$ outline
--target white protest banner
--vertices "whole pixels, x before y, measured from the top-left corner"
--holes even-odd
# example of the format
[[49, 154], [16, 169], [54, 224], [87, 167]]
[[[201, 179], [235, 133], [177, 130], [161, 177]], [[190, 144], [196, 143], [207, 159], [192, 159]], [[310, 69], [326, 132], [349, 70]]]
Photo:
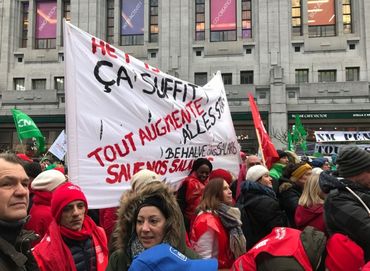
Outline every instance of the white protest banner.
[[347, 142], [366, 141], [370, 141], [370, 131], [354, 131], [356, 132], [348, 131], [315, 131], [314, 133], [316, 138], [316, 142]]
[[[338, 154], [341, 147], [348, 146], [347, 144], [316, 144], [315, 147], [315, 152], [321, 153], [321, 154], [325, 155]], [[357, 148], [358, 146], [359, 148], [367, 151], [370, 152], [370, 145], [362, 144], [356, 144]]]
[[64, 22], [66, 94], [66, 117], [68, 145], [67, 157], [71, 181], [81, 186], [87, 197], [90, 208], [100, 208], [116, 206], [123, 191], [130, 188], [130, 180], [134, 173], [144, 168], [150, 169], [165, 177], [171, 185], [178, 186], [180, 182], [189, 172], [195, 159], [201, 157], [208, 157], [216, 168], [228, 169], [236, 175], [239, 169], [239, 146], [235, 133], [220, 72], [203, 88], [164, 73], [158, 69], [140, 61], [105, 42], [84, 32], [69, 23]]
[[54, 155], [60, 160], [64, 160], [64, 157], [67, 151], [67, 144], [66, 140], [65, 131], [63, 130], [51, 146], [48, 151]]

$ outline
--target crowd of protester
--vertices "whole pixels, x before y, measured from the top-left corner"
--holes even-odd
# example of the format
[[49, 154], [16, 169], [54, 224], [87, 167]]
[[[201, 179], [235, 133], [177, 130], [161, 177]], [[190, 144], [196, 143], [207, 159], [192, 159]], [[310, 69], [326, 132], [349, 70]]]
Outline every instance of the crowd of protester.
[[67, 169], [61, 163], [47, 157], [36, 162], [24, 154], [0, 153], [0, 271], [32, 270], [51, 271], [91, 271], [200, 270], [287, 270], [370, 271], [370, 153], [351, 144], [340, 149], [334, 165], [324, 158], [300, 159], [293, 153], [278, 149], [278, 158], [269, 170], [258, 156], [241, 153], [240, 172], [235, 176], [225, 168], [214, 169], [211, 161], [205, 158], [194, 159], [190, 173], [181, 183], [177, 191], [163, 181], [165, 177], [147, 169], [138, 172], [131, 178], [131, 189], [122, 193], [118, 207], [90, 211], [83, 190], [68, 180]]

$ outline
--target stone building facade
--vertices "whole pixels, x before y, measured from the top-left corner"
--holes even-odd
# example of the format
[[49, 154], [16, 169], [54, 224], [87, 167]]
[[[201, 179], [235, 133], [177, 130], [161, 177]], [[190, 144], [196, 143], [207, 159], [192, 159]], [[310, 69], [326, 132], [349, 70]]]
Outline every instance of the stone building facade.
[[314, 141], [313, 131], [370, 131], [370, 93], [369, 89], [370, 69], [370, 16], [365, 15], [370, 8], [370, 1], [360, 0], [174, 0], [0, 0], [0, 148], [14, 148], [18, 143], [10, 110], [15, 107], [30, 115], [42, 131], [49, 146], [65, 126], [64, 79], [64, 60], [62, 26], [63, 18], [91, 34], [108, 41], [114, 46], [166, 72], [182, 79], [202, 85], [218, 70], [222, 73], [236, 131], [243, 149], [249, 152], [255, 152], [257, 143], [250, 112], [247, 94], [252, 93], [256, 100], [266, 127], [278, 147], [284, 147], [282, 138], [294, 122], [294, 116], [298, 113], [309, 133], [308, 140]]

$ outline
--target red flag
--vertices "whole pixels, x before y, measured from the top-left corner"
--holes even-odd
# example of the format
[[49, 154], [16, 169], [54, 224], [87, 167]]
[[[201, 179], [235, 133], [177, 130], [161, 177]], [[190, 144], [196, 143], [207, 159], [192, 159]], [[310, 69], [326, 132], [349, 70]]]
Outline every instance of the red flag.
[[254, 124], [256, 130], [257, 136], [259, 143], [260, 148], [262, 149], [263, 160], [267, 168], [271, 168], [272, 164], [278, 160], [279, 156], [274, 145], [273, 144], [268, 134], [265, 129], [264, 125], [261, 119], [259, 111], [252, 94], [249, 94], [249, 101], [252, 115]]

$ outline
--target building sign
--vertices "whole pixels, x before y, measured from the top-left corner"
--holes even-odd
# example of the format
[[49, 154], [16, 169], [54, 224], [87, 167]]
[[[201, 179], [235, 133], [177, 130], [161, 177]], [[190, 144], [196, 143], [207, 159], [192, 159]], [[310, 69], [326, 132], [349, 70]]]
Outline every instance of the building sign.
[[35, 33], [37, 39], [52, 39], [56, 38], [57, 15], [57, 5], [56, 1], [51, 1], [53, 2], [37, 2], [36, 26]]
[[314, 26], [333, 25], [336, 23], [335, 16], [335, 0], [309, 0], [307, 1], [308, 9], [307, 7], [308, 13], [308, 25], [310, 26]]
[[210, 4], [211, 6], [211, 31], [215, 31], [234, 30], [236, 29], [236, 0], [211, 0]]
[[122, 0], [121, 5], [121, 35], [140, 35], [144, 34], [144, 0]]
[[301, 119], [324, 119], [322, 120], [329, 119], [369, 119], [369, 123], [370, 121], [370, 112], [368, 111], [362, 111], [364, 112], [358, 111], [353, 111], [349, 112], [341, 111], [338, 111], [334, 112], [312, 112], [308, 113], [294, 112], [289, 113], [288, 116], [289, 120], [295, 120], [295, 117], [297, 113]]

